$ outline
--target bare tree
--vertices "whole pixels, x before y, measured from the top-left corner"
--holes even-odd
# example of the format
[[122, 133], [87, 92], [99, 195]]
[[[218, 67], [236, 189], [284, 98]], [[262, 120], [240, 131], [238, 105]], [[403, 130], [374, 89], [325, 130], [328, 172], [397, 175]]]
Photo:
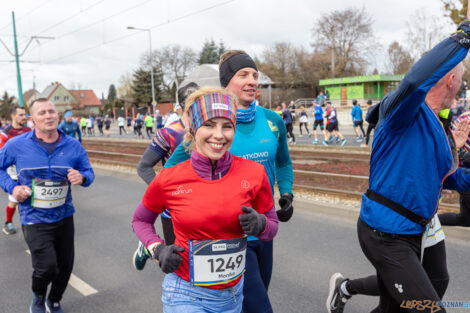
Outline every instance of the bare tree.
[[446, 31], [448, 25], [438, 22], [443, 19], [432, 15], [428, 15], [425, 8], [421, 8], [410, 15], [410, 20], [406, 23], [407, 31], [406, 35], [410, 53], [414, 59], [418, 59], [424, 53], [428, 51], [447, 36], [450, 32]]
[[[190, 48], [181, 46], [176, 44], [174, 45], [169, 45], [153, 51], [153, 64], [162, 71], [164, 78], [164, 84], [166, 89], [169, 90], [176, 79], [180, 84], [197, 63], [197, 54]], [[145, 65], [149, 65], [149, 57], [147, 52], [142, 57], [141, 63]]]
[[128, 97], [132, 96], [133, 90], [132, 82], [133, 80], [133, 76], [131, 73], [127, 72], [123, 74], [122, 74], [119, 79], [119, 84], [117, 88], [117, 93], [119, 98]]
[[313, 28], [312, 33], [314, 40], [311, 45], [319, 52], [325, 54], [330, 53], [330, 61], [334, 62], [332, 76], [349, 75], [361, 74], [368, 63], [368, 58], [371, 54], [370, 46], [376, 44], [376, 40], [374, 36], [372, 28], [373, 20], [364, 7], [361, 9], [352, 7], [341, 10], [336, 10], [320, 17]]
[[388, 55], [388, 60], [387, 67], [389, 71], [393, 74], [404, 74], [408, 72], [412, 65], [413, 65], [414, 61], [409, 52], [396, 41], [393, 41], [389, 46], [388, 51], [387, 49]]
[[295, 48], [289, 43], [281, 42], [283, 43], [277, 43], [263, 51], [262, 58], [259, 64], [260, 70], [272, 79], [279, 88], [281, 92], [281, 98], [284, 99], [288, 98], [289, 94], [296, 83], [296, 77], [295, 73], [296, 69], [296, 64], [295, 60], [296, 54]]

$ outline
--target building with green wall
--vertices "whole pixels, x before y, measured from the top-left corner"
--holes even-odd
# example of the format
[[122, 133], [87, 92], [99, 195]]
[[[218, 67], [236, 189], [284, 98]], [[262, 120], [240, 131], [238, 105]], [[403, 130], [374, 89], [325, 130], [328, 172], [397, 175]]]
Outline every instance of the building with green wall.
[[319, 85], [325, 90], [329, 91], [331, 100], [340, 100], [344, 101], [352, 99], [381, 99], [386, 94], [397, 87], [400, 81], [403, 79], [404, 75], [378, 75], [348, 77], [319, 80]]

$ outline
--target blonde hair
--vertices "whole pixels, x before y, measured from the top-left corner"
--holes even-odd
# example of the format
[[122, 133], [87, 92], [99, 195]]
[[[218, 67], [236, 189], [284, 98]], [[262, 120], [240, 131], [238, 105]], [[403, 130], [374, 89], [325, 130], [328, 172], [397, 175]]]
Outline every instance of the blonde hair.
[[219, 65], [218, 64], [219, 70], [221, 66], [226, 60], [235, 55], [242, 54], [248, 54], [243, 50], [230, 50], [224, 53], [220, 56]]
[[[223, 95], [226, 95], [234, 99], [236, 107], [238, 104], [238, 100], [236, 96], [231, 92], [226, 89], [223, 89], [219, 87], [209, 86], [207, 87], [203, 87], [195, 91], [188, 96], [185, 101], [185, 106], [184, 113], [190, 120], [191, 118], [189, 115], [190, 110], [196, 99], [210, 93], [219, 93]], [[189, 128], [189, 122], [188, 125], [185, 125], [185, 133], [182, 144], [186, 151], [187, 152], [192, 152], [195, 148], [195, 144], [194, 135], [190, 133]]]

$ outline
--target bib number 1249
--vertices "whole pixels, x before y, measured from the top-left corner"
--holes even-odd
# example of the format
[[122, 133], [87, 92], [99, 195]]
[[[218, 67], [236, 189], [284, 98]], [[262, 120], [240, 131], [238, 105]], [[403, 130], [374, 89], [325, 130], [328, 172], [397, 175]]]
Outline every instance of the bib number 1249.
[[245, 261], [247, 241], [245, 236], [241, 238], [217, 240], [189, 240], [189, 258], [190, 280], [193, 285], [204, 286], [209, 286], [229, 283], [239, 278], [243, 273], [245, 269]]
[[222, 257], [214, 259], [208, 259], [207, 261], [210, 265], [211, 271], [212, 273], [217, 272], [224, 272], [227, 270], [235, 270], [236, 268], [240, 268], [241, 265], [244, 260], [244, 256], [240, 253], [235, 259], [234, 261], [232, 256], [227, 261], [223, 258]]

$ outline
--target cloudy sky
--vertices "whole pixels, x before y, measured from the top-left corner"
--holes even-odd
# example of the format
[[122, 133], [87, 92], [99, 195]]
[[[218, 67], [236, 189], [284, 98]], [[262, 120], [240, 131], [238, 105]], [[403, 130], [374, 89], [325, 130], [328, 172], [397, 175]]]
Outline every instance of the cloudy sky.
[[[122, 73], [130, 72], [138, 66], [140, 55], [148, 49], [148, 33], [128, 30], [127, 26], [152, 29], [152, 44], [154, 49], [171, 44], [178, 44], [191, 47], [198, 52], [206, 39], [223, 40], [227, 47], [242, 49], [253, 55], [260, 55], [265, 48], [277, 42], [287, 42], [310, 49], [312, 38], [311, 30], [316, 20], [323, 14], [348, 6], [365, 7], [374, 20], [374, 31], [381, 44], [385, 47], [394, 40], [405, 42], [406, 23], [415, 10], [426, 10], [428, 16], [434, 15], [445, 21], [440, 0], [390, 0], [386, 2], [374, 0], [331, 0], [327, 1], [319, 0], [173, 0], [169, 1], [155, 0], [17, 0], [0, 2], [0, 38], [13, 52], [12, 21], [11, 12], [15, 11], [17, 32], [20, 52], [24, 49], [31, 36], [52, 36], [54, 40], [42, 39], [38, 42], [33, 41], [21, 58], [21, 71], [24, 91], [32, 88], [34, 81], [38, 90], [42, 91], [50, 82], [59, 81], [68, 88], [80, 85], [84, 88], [93, 89], [100, 98], [103, 91], [105, 96], [111, 83], [117, 84]], [[0, 93], [6, 90], [10, 93], [17, 95], [15, 63], [9, 62], [14, 59], [1, 44], [0, 47]], [[372, 62], [374, 67], [384, 69], [384, 56], [379, 54]]]

